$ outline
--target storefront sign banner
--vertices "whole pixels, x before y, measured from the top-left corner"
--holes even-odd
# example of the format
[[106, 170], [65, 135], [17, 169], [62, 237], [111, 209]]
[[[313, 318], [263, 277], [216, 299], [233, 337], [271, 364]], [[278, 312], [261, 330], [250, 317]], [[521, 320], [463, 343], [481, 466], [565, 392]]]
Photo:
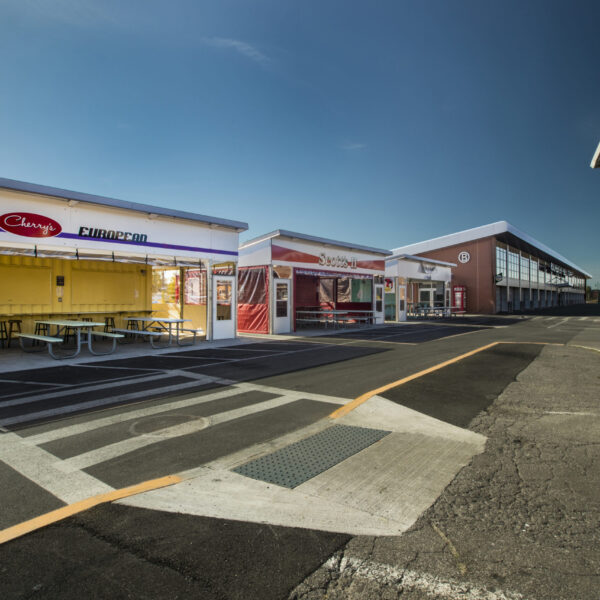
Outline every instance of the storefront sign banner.
[[126, 232], [114, 230], [109, 230], [90, 227], [82, 227], [79, 228], [79, 236], [82, 237], [111, 240], [120, 240], [138, 242], [142, 243], [147, 242], [147, 234]]
[[357, 259], [353, 257], [349, 258], [345, 256], [328, 256], [324, 253], [319, 254], [319, 260], [318, 264], [321, 266], [325, 266], [339, 268], [344, 268], [357, 269]]
[[34, 213], [20, 212], [3, 214], [0, 218], [0, 227], [10, 233], [21, 236], [27, 237], [44, 238], [53, 237], [59, 234], [62, 230], [61, 225], [56, 221], [48, 217]]
[[367, 279], [372, 280], [372, 275], [366, 274], [355, 273], [349, 274], [344, 272], [326, 271], [313, 270], [309, 269], [296, 268], [294, 272], [298, 275], [306, 275], [314, 277], [337, 278], [345, 278], [349, 277], [352, 279]]

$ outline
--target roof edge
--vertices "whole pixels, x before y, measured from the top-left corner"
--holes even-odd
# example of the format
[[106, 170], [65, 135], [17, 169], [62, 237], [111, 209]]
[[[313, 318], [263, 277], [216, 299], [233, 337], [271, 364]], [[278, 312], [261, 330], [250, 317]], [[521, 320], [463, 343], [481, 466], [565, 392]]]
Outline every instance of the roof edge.
[[506, 221], [498, 221], [489, 224], [453, 233], [393, 249], [394, 254], [399, 254], [403, 253], [414, 254], [425, 252], [489, 237], [503, 233], [510, 233], [581, 273], [589, 278], [593, 277], [583, 269], [554, 250], [512, 225]]
[[402, 260], [402, 259], [413, 260], [419, 262], [424, 262], [438, 265], [442, 266], [455, 267], [458, 265], [455, 263], [447, 262], [415, 255], [405, 254], [396, 254], [387, 258], [386, 260], [395, 260], [393, 259]]
[[279, 238], [289, 238], [290, 240], [307, 241], [323, 244], [346, 249], [363, 251], [384, 256], [386, 258], [392, 254], [390, 250], [371, 247], [343, 242], [338, 240], [334, 240], [287, 230], [278, 229], [273, 231], [251, 239], [238, 246], [242, 249], [270, 239]]
[[101, 196], [59, 188], [4, 178], [0, 178], [0, 188], [65, 199], [134, 211], [205, 223], [211, 225], [216, 225], [241, 232], [248, 230], [248, 223], [214, 217], [178, 210], [174, 210], [152, 205], [137, 203]]

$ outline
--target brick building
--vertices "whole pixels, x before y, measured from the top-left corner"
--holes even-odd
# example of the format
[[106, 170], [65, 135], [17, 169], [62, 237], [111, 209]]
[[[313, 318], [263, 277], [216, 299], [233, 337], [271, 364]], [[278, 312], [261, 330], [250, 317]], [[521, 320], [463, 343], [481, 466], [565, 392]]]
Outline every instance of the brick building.
[[585, 303], [585, 281], [592, 276], [555, 251], [505, 221], [494, 223], [394, 249], [394, 254], [405, 253], [458, 264], [452, 273], [452, 286], [466, 286], [466, 312], [489, 314], [520, 311], [562, 305]]

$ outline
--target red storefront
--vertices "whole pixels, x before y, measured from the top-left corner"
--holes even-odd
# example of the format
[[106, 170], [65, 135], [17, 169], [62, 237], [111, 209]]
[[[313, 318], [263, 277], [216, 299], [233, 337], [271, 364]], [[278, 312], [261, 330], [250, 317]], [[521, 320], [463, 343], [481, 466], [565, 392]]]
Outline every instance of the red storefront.
[[390, 255], [390, 251], [280, 230], [243, 243], [239, 250], [238, 295], [238, 331], [254, 333], [283, 333], [294, 331], [299, 327], [325, 322], [333, 316], [352, 322], [383, 322], [383, 279], [385, 272], [385, 258]]

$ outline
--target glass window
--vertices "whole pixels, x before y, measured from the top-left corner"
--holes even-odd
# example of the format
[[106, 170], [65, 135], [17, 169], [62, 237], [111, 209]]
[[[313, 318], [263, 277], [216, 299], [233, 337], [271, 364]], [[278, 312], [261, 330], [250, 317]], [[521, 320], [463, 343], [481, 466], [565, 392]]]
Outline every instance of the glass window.
[[506, 249], [500, 247], [496, 247], [496, 275], [502, 275], [506, 277]]
[[380, 284], [375, 287], [375, 311], [381, 313], [383, 309], [383, 288]]
[[372, 302], [372, 280], [368, 279], [351, 279], [351, 302]]
[[238, 304], [266, 304], [266, 290], [267, 286], [266, 279], [266, 270], [262, 267], [256, 268], [243, 268], [238, 271]]
[[385, 315], [384, 317], [386, 321], [396, 321], [396, 293], [385, 293]]
[[538, 268], [538, 263], [532, 259], [530, 262], [530, 266], [531, 280], [532, 282], [537, 283], [538, 281], [538, 277], [539, 273]]
[[525, 281], [529, 281], [530, 277], [529, 266], [529, 259], [521, 256], [521, 261], [520, 276], [521, 280]]
[[179, 303], [179, 293], [180, 269], [162, 269], [152, 268], [152, 304], [175, 304]]
[[232, 282], [227, 280], [222, 280], [217, 278], [215, 286], [216, 288], [216, 295], [217, 305], [216, 316], [217, 320], [232, 320]]
[[187, 305], [206, 305], [206, 272], [198, 269], [186, 269], [184, 276], [184, 303]]
[[508, 259], [509, 277], [513, 279], [519, 279], [519, 255], [513, 252], [509, 251], [508, 254]]
[[276, 283], [276, 317], [288, 317], [288, 285], [284, 283]]
[[337, 279], [337, 302], [342, 303], [351, 302], [352, 298], [351, 289], [351, 280], [346, 277]]

